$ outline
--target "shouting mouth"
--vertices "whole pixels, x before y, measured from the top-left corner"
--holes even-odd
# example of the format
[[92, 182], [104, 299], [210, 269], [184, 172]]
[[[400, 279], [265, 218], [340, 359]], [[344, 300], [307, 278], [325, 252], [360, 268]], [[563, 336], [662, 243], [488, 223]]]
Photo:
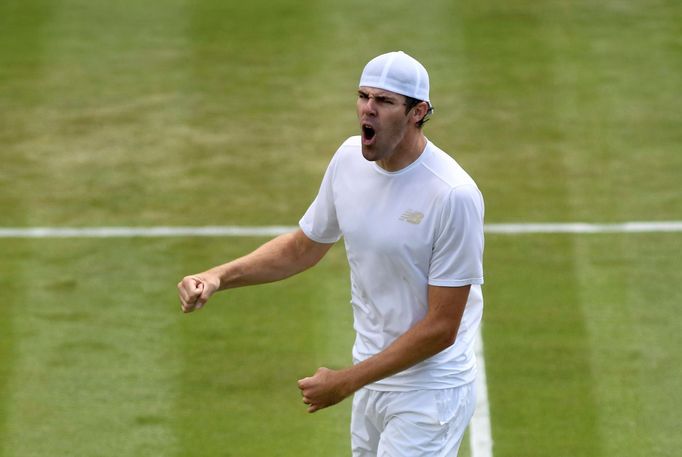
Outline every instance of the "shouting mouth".
[[376, 133], [375, 129], [371, 125], [364, 123], [362, 125], [362, 141], [363, 145], [369, 145], [373, 144], [376, 138]]

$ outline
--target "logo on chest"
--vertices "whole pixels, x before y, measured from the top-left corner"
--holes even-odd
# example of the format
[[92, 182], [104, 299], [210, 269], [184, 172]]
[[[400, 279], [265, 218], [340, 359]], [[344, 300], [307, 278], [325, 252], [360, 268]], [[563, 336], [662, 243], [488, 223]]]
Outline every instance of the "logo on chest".
[[399, 220], [407, 222], [413, 224], [420, 224], [424, 217], [424, 214], [420, 212], [411, 210], [407, 210], [400, 216]]

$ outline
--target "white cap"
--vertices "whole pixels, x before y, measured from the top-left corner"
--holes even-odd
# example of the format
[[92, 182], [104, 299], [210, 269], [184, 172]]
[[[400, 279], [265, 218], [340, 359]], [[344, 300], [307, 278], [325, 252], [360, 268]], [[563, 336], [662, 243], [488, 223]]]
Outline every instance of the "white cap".
[[431, 105], [429, 95], [429, 78], [425, 67], [415, 59], [401, 51], [383, 54], [371, 60], [365, 67], [361, 76], [359, 86], [371, 87], [386, 90], [427, 102]]

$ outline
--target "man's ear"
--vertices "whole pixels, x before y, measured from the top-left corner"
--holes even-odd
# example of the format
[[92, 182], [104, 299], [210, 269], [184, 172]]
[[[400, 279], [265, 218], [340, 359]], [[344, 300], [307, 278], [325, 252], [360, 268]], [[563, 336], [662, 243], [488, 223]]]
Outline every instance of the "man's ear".
[[422, 120], [428, 113], [429, 109], [428, 102], [422, 101], [413, 107], [412, 111], [413, 121], [418, 122]]

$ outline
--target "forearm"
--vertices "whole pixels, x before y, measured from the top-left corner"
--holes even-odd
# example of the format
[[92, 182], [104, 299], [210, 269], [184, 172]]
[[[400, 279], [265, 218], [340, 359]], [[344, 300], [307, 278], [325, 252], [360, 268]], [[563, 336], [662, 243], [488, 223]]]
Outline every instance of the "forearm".
[[397, 339], [383, 351], [358, 364], [342, 370], [332, 370], [322, 367], [312, 376], [299, 380], [298, 385], [302, 393], [304, 403], [308, 405], [311, 413], [337, 403], [361, 388], [402, 371], [425, 360], [450, 346], [455, 342], [468, 297], [470, 286], [454, 287], [442, 287], [428, 285], [429, 309], [425, 317]]
[[364, 386], [399, 372], [439, 352], [451, 344], [450, 339], [444, 336], [450, 332], [440, 328], [435, 330], [430, 324], [433, 319], [425, 319], [399, 338], [384, 351], [354, 366], [341, 370], [330, 370], [323, 367], [319, 368], [313, 376], [299, 380], [298, 385], [301, 390], [304, 404], [309, 405], [308, 412], [312, 413], [320, 409], [330, 406], [339, 402]]
[[435, 355], [453, 344], [456, 338], [469, 294], [470, 286], [458, 287], [445, 287], [429, 286], [429, 310], [424, 318], [396, 340], [384, 350], [370, 358], [345, 370], [349, 387], [352, 392], [362, 387], [402, 371]]
[[299, 231], [279, 236], [261, 246], [249, 254], [222, 265], [213, 268], [204, 273], [219, 278], [220, 283], [219, 290], [231, 288], [278, 281], [303, 271], [317, 263], [327, 250], [316, 246], [311, 249], [312, 243]]
[[456, 329], [453, 335], [451, 328], [445, 325], [425, 319], [418, 323], [407, 332], [401, 336], [383, 351], [355, 365], [344, 370], [347, 380], [347, 387], [351, 393], [367, 385], [398, 373], [415, 365], [437, 354], [454, 343]]

